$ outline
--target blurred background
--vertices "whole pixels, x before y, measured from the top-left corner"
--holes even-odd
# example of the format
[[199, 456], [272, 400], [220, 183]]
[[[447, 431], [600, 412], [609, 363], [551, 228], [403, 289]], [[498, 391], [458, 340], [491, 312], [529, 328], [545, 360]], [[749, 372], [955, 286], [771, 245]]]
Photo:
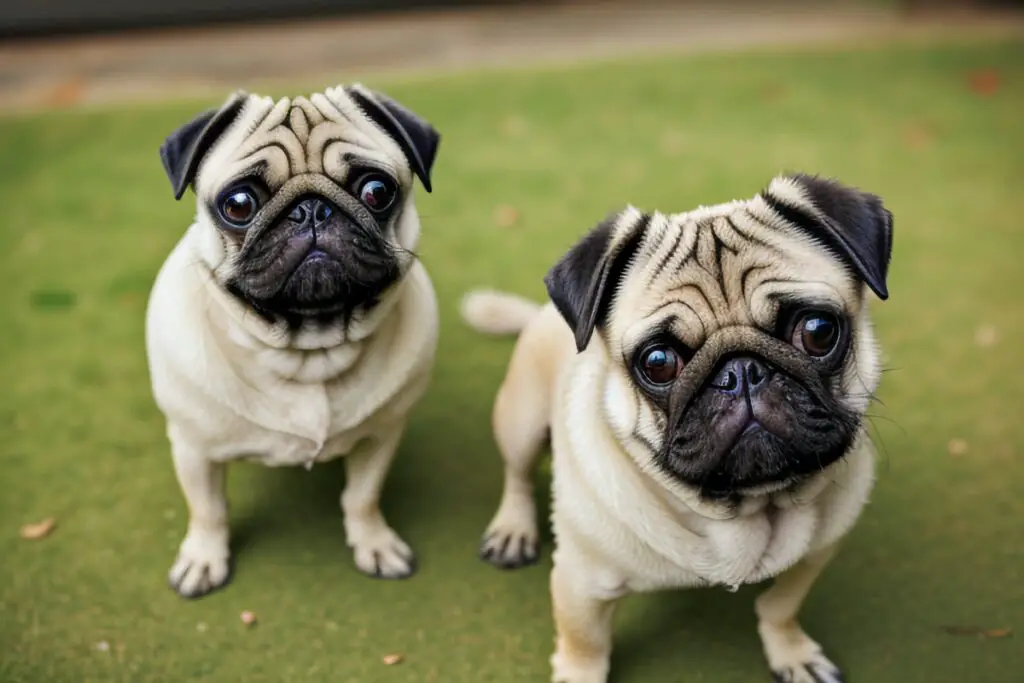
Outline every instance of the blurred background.
[[[458, 300], [467, 289], [486, 285], [542, 298], [544, 272], [593, 224], [625, 203], [671, 212], [753, 195], [776, 173], [798, 170], [829, 175], [881, 195], [896, 217], [889, 301], [871, 301], [887, 369], [868, 424], [879, 451], [879, 477], [872, 503], [805, 606], [803, 621], [855, 683], [1016, 683], [1024, 670], [1024, 421], [1024, 223], [1024, 2], [1004, 0], [724, 0], [475, 2], [471, 0], [0, 0], [0, 683], [127, 682], [517, 683], [547, 680], [552, 631], [547, 585], [550, 536], [539, 567], [500, 573], [476, 559], [479, 539], [498, 502], [502, 469], [490, 432], [490, 408], [513, 342], [474, 335], [458, 319]], [[187, 603], [167, 589], [165, 576], [184, 532], [187, 513], [172, 470], [162, 417], [153, 405], [143, 344], [146, 297], [159, 266], [194, 216], [193, 194], [175, 203], [156, 151], [166, 135], [238, 87], [275, 96], [305, 94], [353, 79], [382, 90], [433, 123], [443, 133], [431, 194], [416, 190], [424, 230], [420, 256], [433, 276], [441, 307], [441, 343], [431, 393], [416, 410], [384, 495], [384, 512], [419, 554], [419, 572], [411, 582], [372, 582], [356, 572], [344, 544], [337, 499], [343, 480], [341, 462], [295, 471], [233, 466], [229, 480], [236, 574], [227, 590]], [[700, 591], [631, 598], [618, 613], [612, 683], [768, 681], [750, 609], [756, 586], [738, 592]], [[538, 500], [546, 506], [549, 469], [538, 471]]]
[[132, 0], [1, 0], [0, 21], [0, 106], [53, 106], [162, 96], [218, 92], [242, 84], [287, 84], [297, 78], [307, 82], [396, 71], [426, 73], [471, 67], [589, 59], [670, 50], [717, 50], [759, 45], [854, 43], [865, 40], [983, 31], [996, 35], [1015, 30], [1006, 20], [1024, 5], [1020, 0], [629, 0], [183, 0], [143, 3]]

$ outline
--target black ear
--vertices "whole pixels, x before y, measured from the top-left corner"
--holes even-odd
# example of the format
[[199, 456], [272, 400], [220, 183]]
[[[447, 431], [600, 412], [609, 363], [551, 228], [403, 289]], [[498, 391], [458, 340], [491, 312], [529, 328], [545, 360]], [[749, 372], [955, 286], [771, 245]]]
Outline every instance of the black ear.
[[247, 94], [240, 91], [232, 94], [222, 107], [203, 112], [168, 136], [160, 147], [160, 154], [163, 165], [174, 190], [175, 199], [179, 201], [191, 183], [203, 157], [234, 120], [245, 102]]
[[[796, 227], [823, 243], [847, 263], [880, 299], [885, 300], [889, 295], [886, 281], [891, 256], [893, 235], [893, 217], [880, 197], [842, 184], [836, 181], [806, 174], [795, 174], [774, 180], [762, 194], [763, 199], [777, 212]], [[795, 184], [797, 192], [792, 191]]]
[[596, 327], [604, 323], [612, 297], [629, 262], [639, 247], [651, 217], [634, 209], [626, 209], [610, 216], [596, 226], [574, 246], [546, 275], [544, 280], [549, 296], [560, 314], [573, 331], [578, 353], [586, 348]]
[[353, 85], [346, 90], [362, 111], [393, 138], [400, 146], [412, 169], [428, 193], [432, 191], [430, 175], [436, 156], [440, 140], [440, 135], [431, 124], [385, 95], [365, 88], [359, 85]]

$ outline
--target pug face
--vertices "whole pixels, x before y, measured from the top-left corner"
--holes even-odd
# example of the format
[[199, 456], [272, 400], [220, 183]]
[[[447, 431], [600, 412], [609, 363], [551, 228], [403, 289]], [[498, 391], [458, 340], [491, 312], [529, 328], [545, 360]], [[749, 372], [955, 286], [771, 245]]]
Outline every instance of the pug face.
[[349, 319], [358, 311], [371, 309], [403, 276], [413, 260], [420, 227], [413, 200], [414, 176], [430, 191], [430, 172], [440, 138], [431, 125], [385, 96], [357, 85], [330, 89], [308, 97], [274, 99], [237, 93], [217, 112], [207, 112], [174, 133], [160, 150], [178, 199], [190, 183], [196, 191], [199, 220], [210, 229], [206, 258], [218, 283], [269, 321], [283, 320], [295, 325], [311, 319], [326, 323]]
[[879, 376], [878, 359], [864, 299], [865, 286], [886, 299], [885, 277], [891, 248], [892, 217], [877, 197], [811, 176], [778, 177], [756, 197], [676, 215], [646, 214], [630, 207], [591, 231], [547, 276], [548, 289], [557, 308], [576, 333], [578, 349], [586, 348], [592, 334], [600, 334], [610, 358], [603, 411], [622, 445], [645, 468], [655, 470], [707, 500], [740, 501], [744, 496], [789, 488], [827, 469], [850, 449], [862, 428], [862, 418]]

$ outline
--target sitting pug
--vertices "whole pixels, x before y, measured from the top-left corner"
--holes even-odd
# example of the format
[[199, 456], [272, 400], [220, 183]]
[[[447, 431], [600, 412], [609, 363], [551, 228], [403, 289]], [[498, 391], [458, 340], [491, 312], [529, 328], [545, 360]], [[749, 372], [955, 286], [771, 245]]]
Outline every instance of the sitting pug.
[[421, 230], [413, 193], [415, 177], [430, 191], [430, 175], [440, 137], [429, 123], [384, 95], [353, 84], [305, 97], [274, 99], [240, 92], [171, 133], [159, 151], [177, 200], [192, 186], [197, 198], [195, 219], [161, 268], [152, 290], [147, 313], [146, 339], [153, 393], [165, 417], [177, 477], [189, 509], [188, 530], [169, 575], [170, 584], [181, 596], [197, 598], [229, 580], [229, 534], [225, 479], [226, 463], [245, 457], [270, 466], [311, 465], [346, 454], [346, 480], [341, 500], [346, 538], [360, 570], [375, 577], [404, 578], [414, 571], [414, 553], [387, 523], [379, 507], [382, 486], [400, 442], [409, 411], [423, 394], [430, 378], [438, 335], [438, 311], [431, 280], [415, 254]]
[[482, 556], [500, 567], [517, 567], [537, 559], [538, 530], [529, 474], [549, 430], [553, 452], [553, 528], [556, 541], [551, 587], [557, 636], [552, 680], [563, 683], [603, 683], [608, 675], [615, 601], [631, 593], [695, 586], [737, 586], [778, 578], [755, 602], [762, 644], [775, 679], [789, 683], [836, 683], [841, 673], [797, 622], [798, 611], [811, 586], [861, 512], [873, 483], [874, 454], [863, 424], [864, 414], [880, 379], [879, 352], [869, 319], [867, 289], [884, 299], [892, 241], [892, 216], [878, 197], [819, 177], [798, 174], [776, 178], [755, 197], [672, 215], [626, 208], [591, 230], [544, 278], [552, 302], [542, 307], [511, 295], [479, 290], [464, 300], [463, 315], [474, 328], [495, 334], [522, 329], [492, 415], [506, 475], [501, 503], [483, 541]]

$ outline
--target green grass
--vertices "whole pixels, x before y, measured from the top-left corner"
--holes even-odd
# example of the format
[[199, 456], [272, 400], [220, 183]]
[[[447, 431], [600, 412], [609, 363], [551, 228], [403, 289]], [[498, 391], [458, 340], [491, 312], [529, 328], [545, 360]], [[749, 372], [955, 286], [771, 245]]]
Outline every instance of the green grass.
[[[53, 114], [0, 121], [0, 321], [0, 487], [0, 682], [116, 681], [505, 683], [547, 680], [552, 631], [546, 585], [550, 546], [540, 567], [502, 574], [475, 559], [478, 539], [497, 503], [501, 468], [489, 429], [490, 405], [512, 342], [477, 337], [458, 322], [457, 301], [467, 288], [487, 284], [541, 297], [543, 272], [586, 228], [625, 202], [672, 211], [752, 194], [778, 171], [797, 169], [830, 174], [883, 195], [897, 218], [889, 301], [874, 307], [889, 366], [875, 423], [883, 451], [874, 501], [805, 606], [804, 622], [857, 683], [1009, 683], [1024, 671], [1024, 420], [1024, 381], [1020, 373], [1024, 335], [1024, 125], [1024, 44], [1006, 44], [807, 54], [751, 54], [659, 59], [566, 69], [479, 73], [416, 83], [374, 83], [433, 121], [444, 134], [433, 195], [419, 194], [424, 223], [422, 256], [436, 280], [443, 323], [441, 350], [430, 395], [417, 409], [383, 501], [391, 521], [419, 552], [422, 569], [411, 582], [375, 582], [356, 573], [342, 539], [339, 462], [307, 471], [237, 466], [229, 478], [238, 573], [229, 589], [194, 603], [180, 600], [165, 586], [165, 574], [183, 533], [186, 512], [171, 467], [162, 420], [151, 400], [143, 350], [143, 305], [155, 271], [192, 216], [192, 197], [175, 205], [155, 152], [163, 136], [209, 102]], [[718, 589], [637, 597], [624, 602], [617, 624], [614, 682], [766, 682], [751, 610], [752, 587], [733, 595]], [[988, 98], [970, 93], [967, 74], [980, 67], [998, 70], [1002, 87]], [[988, 640], [947, 634], [943, 625], [1017, 628], [1016, 637]], [[34, 543], [18, 538], [19, 525], [50, 516], [60, 520], [54, 535]], [[496, 227], [493, 210], [506, 203], [521, 212], [515, 227]], [[977, 346], [975, 330], [988, 324], [998, 332], [996, 345]], [[245, 631], [237, 615], [246, 608], [259, 614], [259, 626]], [[951, 457], [946, 443], [966, 439], [968, 453]], [[382, 655], [404, 653], [399, 666], [383, 666]]]

